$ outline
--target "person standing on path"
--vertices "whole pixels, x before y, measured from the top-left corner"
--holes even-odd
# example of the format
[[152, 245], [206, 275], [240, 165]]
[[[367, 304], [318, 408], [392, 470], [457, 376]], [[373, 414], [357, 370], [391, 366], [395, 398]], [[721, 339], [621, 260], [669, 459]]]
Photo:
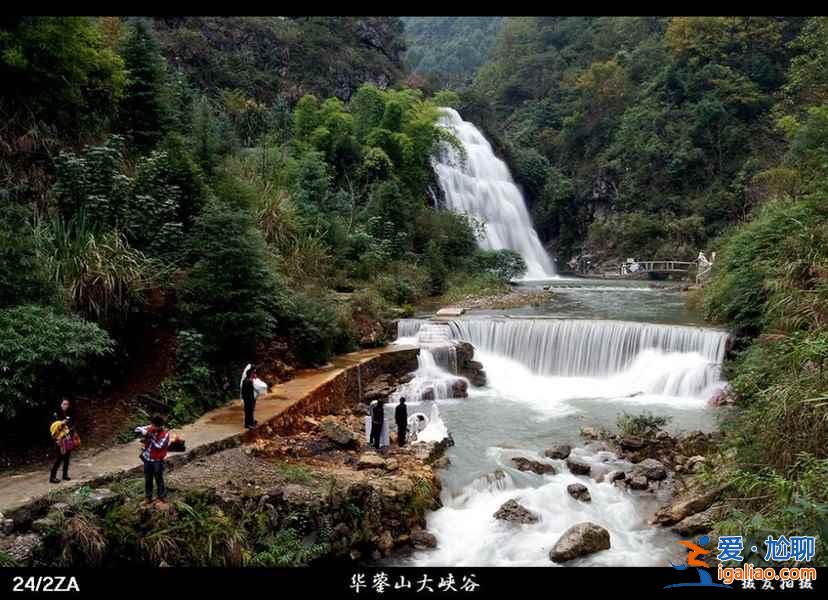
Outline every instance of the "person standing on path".
[[252, 367], [247, 371], [247, 375], [243, 380], [241, 388], [241, 392], [244, 408], [244, 427], [248, 429], [253, 429], [257, 423], [254, 419], [256, 392], [254, 383], [255, 371]]
[[405, 403], [406, 401], [405, 397], [401, 397], [395, 411], [395, 421], [397, 426], [398, 436], [398, 444], [400, 447], [405, 446], [407, 434], [408, 418], [407, 407]]
[[69, 399], [63, 399], [57, 411], [53, 416], [53, 422], [51, 428], [51, 432], [55, 445], [55, 460], [50, 472], [50, 483], [61, 483], [57, 476], [58, 468], [62, 466], [62, 478], [65, 482], [71, 480], [68, 473], [71, 452], [74, 448], [75, 433], [74, 426], [74, 416]]
[[149, 426], [136, 428], [136, 432], [144, 436], [144, 449], [141, 454], [141, 458], [144, 463], [145, 489], [146, 501], [142, 504], [145, 508], [153, 502], [153, 481], [155, 484], [159, 508], [165, 507], [166, 489], [164, 479], [164, 463], [170, 441], [170, 432], [164, 428], [164, 418], [158, 415], [154, 415]]
[[383, 428], [385, 419], [384, 414], [384, 399], [380, 398], [376, 402], [371, 408], [371, 421], [370, 442], [378, 451], [380, 447], [382, 430]]

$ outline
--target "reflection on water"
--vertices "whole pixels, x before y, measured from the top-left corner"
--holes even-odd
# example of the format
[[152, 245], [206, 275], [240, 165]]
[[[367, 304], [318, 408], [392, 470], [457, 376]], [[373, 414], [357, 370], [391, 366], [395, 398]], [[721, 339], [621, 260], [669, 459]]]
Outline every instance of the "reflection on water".
[[[475, 309], [468, 312], [473, 315], [502, 314], [580, 318], [612, 319], [670, 324], [692, 324], [705, 325], [701, 315], [687, 306], [685, 293], [681, 292], [682, 284], [644, 281], [613, 281], [578, 279], [546, 281], [543, 286], [549, 286], [551, 292], [547, 301], [538, 306], [529, 306], [499, 310], [489, 309]], [[534, 286], [521, 285], [522, 288]]]

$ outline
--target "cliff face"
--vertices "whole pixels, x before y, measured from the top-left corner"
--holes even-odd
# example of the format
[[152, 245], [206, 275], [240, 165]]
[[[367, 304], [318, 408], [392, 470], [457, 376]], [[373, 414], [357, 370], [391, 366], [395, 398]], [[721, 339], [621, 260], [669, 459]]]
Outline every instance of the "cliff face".
[[346, 101], [362, 83], [373, 83], [380, 87], [389, 87], [399, 80], [403, 71], [402, 61], [405, 48], [402, 22], [397, 17], [157, 17], [155, 26], [164, 53], [170, 63], [182, 69], [197, 86], [210, 91], [239, 89], [258, 101], [271, 102], [280, 94], [292, 103], [308, 92], [323, 97], [336, 96]]

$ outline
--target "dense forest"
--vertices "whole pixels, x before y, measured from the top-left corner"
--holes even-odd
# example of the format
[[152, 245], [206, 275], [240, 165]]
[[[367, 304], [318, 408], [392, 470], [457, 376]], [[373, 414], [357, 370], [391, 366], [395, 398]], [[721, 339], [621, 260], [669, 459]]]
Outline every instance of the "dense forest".
[[502, 17], [403, 17], [407, 47], [405, 62], [415, 81], [420, 76], [431, 85], [459, 90], [465, 89], [471, 84], [478, 69], [484, 65], [495, 42], [503, 21]]
[[477, 250], [477, 224], [436, 207], [430, 158], [441, 143], [455, 143], [436, 123], [439, 105], [451, 105], [486, 131], [524, 191], [537, 229], [560, 263], [587, 253], [602, 261], [627, 257], [693, 259], [701, 249], [718, 252], [712, 281], [696, 299], [709, 317], [736, 334], [735, 358], [726, 366], [738, 409], [724, 426], [719, 470], [706, 476], [731, 487], [729, 509], [717, 529], [722, 533], [821, 532], [822, 553], [828, 551], [828, 399], [825, 368], [828, 356], [828, 21], [822, 17], [613, 17], [405, 18], [250, 17], [246, 18], [90, 18], [8, 17], [0, 21], [0, 199], [0, 431], [20, 434], [63, 394], [107, 397], [138, 359], [139, 347], [167, 332], [171, 359], [158, 382], [157, 401], [178, 424], [233, 396], [242, 364], [255, 360], [271, 366], [271, 380], [294, 366], [321, 365], [338, 352], [385, 343], [390, 320], [407, 314], [428, 297], [502, 289], [517, 272], [514, 256]]
[[[515, 260], [509, 253], [486, 253], [477, 249], [475, 224], [467, 218], [433, 208], [431, 156], [441, 142], [453, 142], [436, 123], [440, 97], [395, 85], [401, 74], [402, 25], [398, 18], [73, 18], [20, 17], [5, 19], [0, 30], [0, 69], [3, 75], [0, 191], [2, 195], [0, 323], [0, 422], [10, 434], [12, 423], [40, 423], [43, 411], [63, 395], [107, 396], [136, 366], [142, 379], [159, 380], [154, 404], [164, 406], [175, 423], [183, 423], [236, 393], [233, 383], [245, 362], [266, 359], [268, 378], [277, 382], [290, 368], [324, 364], [334, 353], [385, 343], [392, 318], [409, 313], [420, 298], [465, 287], [500, 289], [514, 272]], [[165, 338], [170, 361], [152, 366], [139, 364], [141, 349]]]

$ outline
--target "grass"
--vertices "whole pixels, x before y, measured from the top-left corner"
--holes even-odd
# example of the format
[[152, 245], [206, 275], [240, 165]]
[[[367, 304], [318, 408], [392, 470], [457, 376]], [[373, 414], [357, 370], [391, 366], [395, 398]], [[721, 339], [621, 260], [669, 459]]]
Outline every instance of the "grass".
[[19, 562], [15, 560], [12, 556], [5, 552], [0, 549], [0, 568], [14, 568], [20, 566]]
[[281, 461], [273, 463], [279, 475], [284, 478], [287, 482], [307, 485], [317, 482], [317, 476], [309, 469], [303, 466]]
[[508, 283], [492, 275], [486, 274], [478, 274], [474, 275], [460, 274], [449, 279], [448, 288], [441, 298], [441, 303], [455, 303], [464, 300], [469, 296], [477, 297], [494, 295], [508, 293], [511, 289]]

